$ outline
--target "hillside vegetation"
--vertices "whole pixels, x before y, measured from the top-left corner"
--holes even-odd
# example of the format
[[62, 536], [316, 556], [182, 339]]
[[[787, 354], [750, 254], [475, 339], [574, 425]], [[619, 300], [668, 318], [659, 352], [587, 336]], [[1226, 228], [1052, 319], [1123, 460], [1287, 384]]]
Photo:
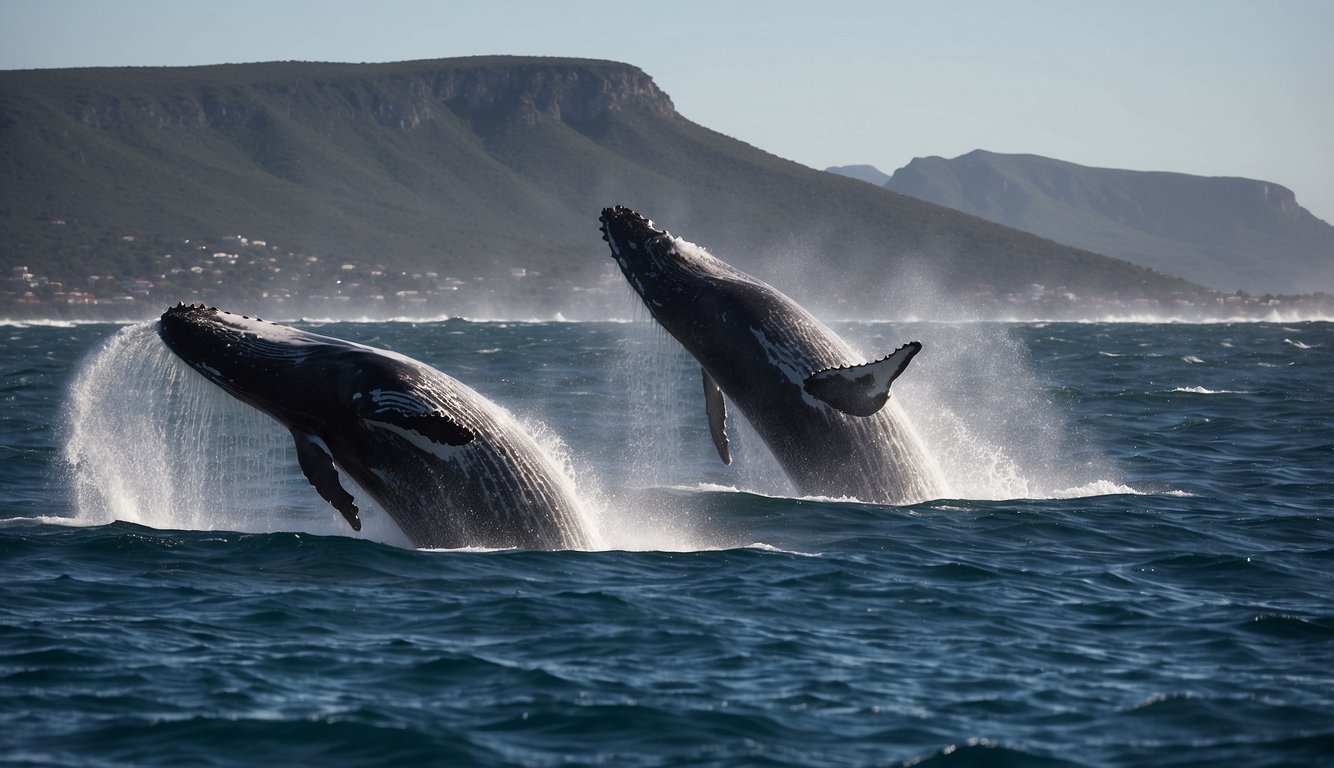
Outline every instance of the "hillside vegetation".
[[929, 287], [943, 294], [996, 296], [1034, 291], [1033, 283], [1082, 295], [1161, 298], [1198, 291], [1196, 286], [1123, 261], [1062, 245], [900, 194], [798, 165], [682, 118], [649, 76], [633, 66], [605, 61], [495, 57], [380, 64], [274, 63], [201, 67], [0, 71], [0, 267], [77, 284], [93, 273], [170, 281], [162, 265], [179, 261], [181, 252], [230, 234], [263, 240], [284, 259], [309, 254], [326, 264], [343, 261], [389, 274], [429, 273], [458, 287], [458, 301], [467, 301], [468, 287], [524, 275], [541, 278], [544, 305], [557, 307], [571, 291], [605, 285], [612, 265], [598, 232], [597, 214], [606, 204], [626, 204], [803, 300], [880, 314]]

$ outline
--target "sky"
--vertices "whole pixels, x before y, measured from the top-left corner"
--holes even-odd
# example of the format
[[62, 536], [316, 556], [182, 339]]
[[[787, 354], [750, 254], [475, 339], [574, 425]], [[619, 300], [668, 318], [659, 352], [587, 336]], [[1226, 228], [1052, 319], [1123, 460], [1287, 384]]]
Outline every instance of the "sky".
[[1041, 155], [1091, 166], [1261, 179], [1289, 187], [1313, 215], [1334, 222], [1334, 0], [1118, 0], [1098, 3], [1039, 0], [913, 2], [830, 0], [824, 2], [693, 0], [667, 2], [492, 0], [467, 2], [303, 0], [0, 0], [0, 69], [193, 65], [281, 60], [383, 62], [495, 54], [565, 56], [625, 61], [647, 72], [687, 119], [812, 168], [869, 163], [889, 174], [918, 156], [954, 157], [976, 149]]

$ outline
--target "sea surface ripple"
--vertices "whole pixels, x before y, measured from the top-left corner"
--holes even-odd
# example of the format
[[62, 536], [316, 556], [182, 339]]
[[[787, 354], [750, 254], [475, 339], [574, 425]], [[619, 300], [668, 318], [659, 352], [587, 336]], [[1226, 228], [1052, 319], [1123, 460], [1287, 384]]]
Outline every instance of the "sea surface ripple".
[[[737, 466], [723, 467], [712, 452], [695, 365], [656, 330], [643, 324], [449, 322], [309, 324], [316, 331], [394, 349], [431, 363], [513, 410], [562, 458], [587, 500], [603, 546], [591, 551], [417, 551], [403, 546], [383, 519], [356, 535], [302, 480], [285, 433], [219, 396], [217, 415], [190, 429], [246, 432], [245, 438], [207, 434], [271, 468], [242, 477], [213, 470], [204, 497], [162, 506], [116, 484], [126, 465], [78, 463], [99, 445], [88, 423], [117, 408], [135, 420], [136, 382], [103, 402], [71, 402], [110, 340], [144, 332], [109, 325], [0, 328], [0, 763], [39, 766], [459, 765], [778, 766], [1290, 766], [1328, 764], [1334, 749], [1334, 324], [846, 324], [838, 329], [870, 354], [919, 337], [926, 348], [894, 389], [960, 496], [892, 508], [846, 499], [795, 498], [754, 434], [736, 423]], [[172, 455], [150, 471], [171, 478], [199, 457]], [[137, 455], [134, 434], [107, 453]]]

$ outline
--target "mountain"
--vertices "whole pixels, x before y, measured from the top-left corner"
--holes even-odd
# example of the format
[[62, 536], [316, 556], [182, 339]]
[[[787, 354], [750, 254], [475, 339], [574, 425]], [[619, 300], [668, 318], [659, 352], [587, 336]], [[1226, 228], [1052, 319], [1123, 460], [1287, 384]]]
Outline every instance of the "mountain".
[[1319, 291], [1334, 293], [1334, 228], [1299, 206], [1292, 191], [1275, 183], [1237, 178], [1213, 178], [1174, 173], [1093, 168], [1033, 155], [998, 154], [979, 150], [949, 160], [939, 157], [917, 158], [896, 171], [884, 187], [1076, 247], [1110, 255], [1229, 292], [1240, 290], [1255, 294], [1301, 294]]
[[779, 158], [688, 121], [646, 73], [630, 65], [592, 60], [485, 57], [380, 64], [272, 63], [193, 67], [5, 71], [0, 74], [0, 257], [15, 302], [88, 300], [102, 286], [117, 285], [125, 304], [169, 298], [255, 304], [260, 297], [419, 302], [441, 290], [451, 301], [436, 312], [476, 311], [487, 302], [514, 300], [542, 315], [585, 301], [605, 311], [605, 292], [624, 288], [598, 233], [598, 211], [609, 204], [627, 204], [804, 301], [852, 316], [881, 316], [940, 294], [1000, 301], [1015, 294], [1167, 299], [1201, 290], [1184, 281]]
[[891, 175], [884, 173], [872, 165], [861, 165], [833, 166], [824, 169], [828, 172], [855, 179], [878, 186], [883, 186], [891, 179]]

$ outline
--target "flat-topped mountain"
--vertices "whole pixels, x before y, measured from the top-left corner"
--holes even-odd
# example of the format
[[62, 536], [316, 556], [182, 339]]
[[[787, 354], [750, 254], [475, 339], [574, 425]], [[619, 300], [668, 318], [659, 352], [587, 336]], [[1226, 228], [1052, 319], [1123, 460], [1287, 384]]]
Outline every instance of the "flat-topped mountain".
[[189, 261], [181, 254], [227, 234], [270, 244], [269, 268], [283, 280], [300, 281], [282, 258], [309, 254], [309, 260], [355, 267], [361, 289], [382, 296], [371, 276], [428, 274], [450, 282], [459, 303], [475, 293], [468, 286], [529, 277], [522, 290], [544, 295], [518, 297], [554, 309], [575, 292], [614, 280], [608, 252], [599, 238], [597, 215], [606, 204], [629, 205], [802, 300], [844, 307], [846, 315], [883, 315], [928, 284], [943, 293], [994, 296], [1034, 292], [1034, 284], [1077, 294], [1160, 298], [1197, 288], [1130, 263], [1072, 248], [908, 197], [792, 163], [690, 122], [644, 72], [630, 65], [591, 60], [489, 57], [379, 64], [273, 63], [199, 67], [0, 71], [0, 268], [76, 283], [98, 273], [174, 288], [186, 301], [224, 295], [233, 278]]
[[1229, 292], [1292, 294], [1334, 291], [1334, 228], [1299, 206], [1292, 191], [1269, 181], [1093, 168], [1034, 155], [1006, 155], [978, 150], [950, 160], [938, 157], [917, 158], [895, 172], [885, 188], [1081, 248], [1113, 256]]

